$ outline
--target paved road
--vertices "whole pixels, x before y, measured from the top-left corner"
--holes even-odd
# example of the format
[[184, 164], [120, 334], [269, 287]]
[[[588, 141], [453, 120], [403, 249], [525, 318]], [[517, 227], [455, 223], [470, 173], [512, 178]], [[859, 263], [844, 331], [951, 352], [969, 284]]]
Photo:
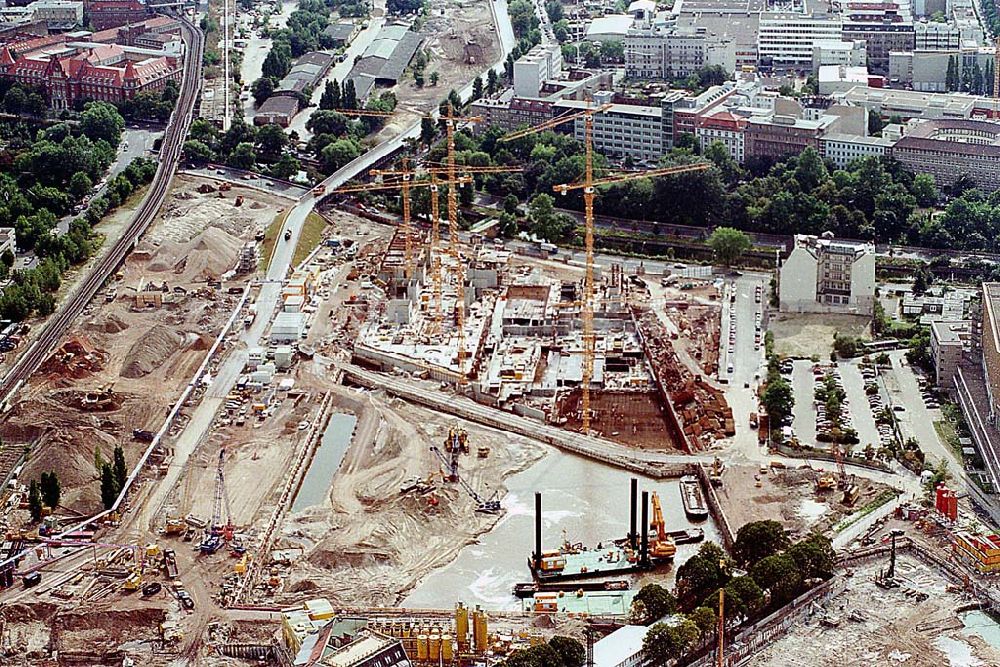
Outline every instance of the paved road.
[[[252, 16], [248, 13], [241, 17], [237, 25], [245, 27], [251, 34], [243, 53], [240, 71], [240, 78], [244, 86], [248, 86], [261, 77], [263, 63], [270, 50], [273, 41], [268, 38], [257, 37], [257, 32], [250, 29], [252, 22]], [[282, 0], [281, 13], [272, 15], [269, 20], [269, 26], [276, 28], [284, 27], [288, 18], [297, 6], [297, 0]], [[243, 99], [241, 91], [241, 104], [246, 121], [251, 122], [254, 115], [254, 99], [248, 95]]]

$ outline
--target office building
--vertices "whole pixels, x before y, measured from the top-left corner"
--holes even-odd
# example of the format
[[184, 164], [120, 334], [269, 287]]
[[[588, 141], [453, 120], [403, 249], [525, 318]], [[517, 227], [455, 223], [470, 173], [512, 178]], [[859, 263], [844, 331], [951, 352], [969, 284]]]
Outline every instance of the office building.
[[[628, 158], [637, 163], [656, 163], [665, 153], [668, 147], [664, 145], [663, 113], [660, 107], [613, 104], [609, 109], [593, 117], [593, 141], [595, 148], [612, 159], [623, 159]], [[563, 100], [553, 104], [553, 112], [556, 116], [579, 111], [587, 107], [589, 102], [572, 100]], [[574, 120], [573, 133], [580, 140], [584, 139], [584, 118]]]
[[561, 49], [559, 44], [539, 45], [532, 47], [529, 51], [514, 62], [513, 77], [514, 96], [522, 98], [537, 98], [545, 81], [559, 78], [563, 65]]
[[880, 158], [889, 155], [896, 140], [886, 137], [880, 137], [838, 133], [828, 133], [819, 139], [820, 153], [838, 167], [843, 168], [850, 164], [853, 160], [866, 157]]
[[950, 186], [963, 176], [971, 178], [980, 189], [990, 192], [1000, 189], [1000, 125], [994, 122], [968, 119], [955, 119], [922, 121], [910, 123], [903, 137], [893, 146], [892, 156], [915, 173], [928, 173], [934, 176], [938, 186]]
[[864, 40], [848, 41], [839, 40], [822, 40], [814, 42], [813, 51], [812, 68], [815, 72], [821, 67], [827, 65], [835, 65], [849, 67], [867, 67], [867, 52]]
[[626, 74], [629, 79], [652, 79], [671, 80], [685, 77], [709, 64], [707, 32], [704, 28], [680, 28], [672, 23], [659, 23], [647, 25], [637, 21], [624, 38]]
[[820, 237], [809, 235], [795, 235], [793, 251], [782, 262], [779, 271], [779, 302], [781, 312], [817, 312], [871, 315], [874, 307], [875, 281], [875, 247], [873, 243], [835, 240], [830, 232]]
[[35, 0], [26, 7], [32, 12], [32, 20], [44, 22], [49, 30], [56, 31], [70, 30], [77, 26], [83, 25], [84, 9], [82, 0]]
[[914, 51], [958, 51], [961, 45], [961, 31], [955, 24], [932, 21], [922, 21], [914, 24], [914, 32], [915, 36]]
[[742, 163], [745, 157], [745, 143], [744, 134], [747, 124], [747, 120], [726, 110], [720, 110], [698, 119], [695, 133], [702, 151], [717, 142], [722, 144], [733, 159], [738, 163]]
[[814, 48], [818, 42], [840, 41], [847, 38], [843, 32], [841, 19], [836, 15], [814, 14], [777, 13], [761, 12], [758, 31], [758, 57], [762, 67], [772, 66], [776, 68], [811, 68]]

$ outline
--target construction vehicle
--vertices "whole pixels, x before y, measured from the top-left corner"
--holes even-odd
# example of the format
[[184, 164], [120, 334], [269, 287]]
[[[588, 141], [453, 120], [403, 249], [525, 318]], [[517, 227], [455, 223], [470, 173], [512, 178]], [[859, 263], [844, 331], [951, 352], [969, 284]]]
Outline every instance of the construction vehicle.
[[136, 591], [141, 587], [143, 578], [141, 568], [135, 567], [126, 579], [123, 587], [125, 591]]
[[[202, 553], [209, 554], [215, 553], [223, 544], [233, 539], [235, 530], [231, 518], [231, 510], [225, 488], [224, 468], [225, 452], [224, 448], [220, 450], [217, 466], [215, 485], [215, 495], [213, 505], [213, 515], [205, 538], [199, 546]], [[223, 511], [225, 511], [225, 524], [223, 524]]]
[[315, 197], [321, 197], [325, 195], [326, 189], [325, 185], [321, 184], [313, 188], [312, 193]]
[[283, 236], [284, 240], [290, 240], [292, 236], [292, 232], [291, 229], [286, 229]]
[[459, 476], [457, 455], [447, 458], [437, 446], [430, 446], [431, 451], [439, 458], [448, 471], [442, 473], [447, 481], [457, 482], [476, 503], [476, 512], [494, 514], [501, 512], [499, 492], [495, 491], [489, 498], [484, 498], [479, 494], [463, 479]]
[[165, 549], [163, 561], [166, 575], [169, 579], [173, 579], [177, 578], [178, 574], [175, 552], [171, 549]]
[[235, 199], [234, 205], [235, 207], [239, 207], [243, 205], [244, 201], [244, 197], [242, 195], [238, 195]]
[[234, 572], [241, 575], [246, 573], [248, 568], [249, 560], [249, 553], [244, 553], [242, 557], [235, 563], [234, 568]]
[[172, 517], [168, 515], [163, 532], [166, 535], [183, 535], [187, 528], [187, 525], [183, 518], [177, 517]]
[[893, 529], [890, 533], [891, 546], [890, 551], [890, 561], [888, 570], [881, 571], [876, 575], [874, 583], [878, 586], [885, 589], [897, 588], [901, 585], [895, 579], [896, 547], [896, 538], [903, 535], [904, 531], [897, 529]]
[[[505, 142], [552, 129], [559, 125], [583, 119], [584, 123], [585, 172], [583, 182], [553, 185], [554, 191], [566, 196], [570, 191], [583, 190], [585, 221], [585, 250], [586, 256], [584, 288], [582, 302], [583, 341], [584, 353], [581, 383], [581, 431], [586, 434], [590, 432], [591, 421], [590, 394], [596, 346], [594, 323], [594, 201], [597, 187], [639, 179], [684, 173], [708, 169], [712, 163], [704, 162], [637, 172], [627, 172], [595, 180], [593, 170], [593, 116], [612, 108], [610, 103], [561, 116], [532, 127], [510, 133], [499, 139]], [[453, 142], [449, 131], [449, 144]]]
[[654, 491], [651, 496], [652, 516], [650, 523], [650, 528], [653, 532], [653, 538], [650, 548], [650, 555], [655, 559], [668, 559], [673, 557], [676, 553], [676, 547], [671, 537], [667, 534], [665, 522], [658, 493]]
[[158, 582], [152, 582], [142, 587], [141, 593], [142, 597], [150, 597], [158, 593], [162, 590], [162, 585]]

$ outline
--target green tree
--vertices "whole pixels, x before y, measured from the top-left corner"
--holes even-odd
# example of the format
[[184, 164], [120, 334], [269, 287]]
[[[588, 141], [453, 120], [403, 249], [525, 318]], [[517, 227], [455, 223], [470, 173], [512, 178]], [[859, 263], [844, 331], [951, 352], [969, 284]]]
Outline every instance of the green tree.
[[113, 469], [116, 495], [124, 488], [127, 481], [128, 473], [123, 450], [121, 446], [117, 445], [114, 450], [113, 457]]
[[340, 139], [331, 143], [322, 150], [320, 158], [326, 170], [331, 173], [339, 169], [358, 157], [361, 153], [360, 146], [354, 141], [350, 139]]
[[727, 266], [731, 266], [739, 260], [745, 252], [752, 247], [752, 242], [746, 233], [731, 227], [718, 227], [712, 233], [707, 242], [712, 249], [715, 256], [720, 262]]
[[93, 188], [93, 183], [88, 175], [83, 171], [77, 171], [72, 176], [69, 183], [69, 192], [75, 199], [80, 199], [90, 194]]
[[42, 499], [38, 483], [34, 479], [29, 483], [28, 506], [31, 518], [35, 522], [40, 521], [42, 517], [43, 507]]
[[742, 176], [742, 169], [722, 142], [716, 141], [710, 144], [704, 151], [704, 157], [712, 161], [719, 170], [726, 183], [732, 185], [738, 182]]
[[424, 116], [421, 120], [420, 142], [428, 146], [432, 144], [437, 132], [437, 130], [433, 121], [430, 117]]
[[670, 591], [656, 584], [648, 584], [643, 586], [633, 600], [633, 604], [636, 609], [642, 611], [639, 615], [643, 624], [648, 624], [674, 613], [677, 607], [677, 599]]
[[183, 152], [186, 158], [193, 162], [209, 162], [215, 160], [215, 153], [208, 145], [201, 141], [197, 140], [188, 140], [183, 145]]
[[106, 463], [102, 466], [101, 475], [101, 493], [102, 503], [105, 509], [109, 509], [113, 506], [119, 492], [116, 486], [113, 470], [111, 464]]
[[714, 608], [706, 606], [700, 606], [689, 614], [688, 618], [694, 623], [698, 630], [700, 642], [704, 643], [712, 636], [716, 629], [717, 625], [717, 612]]
[[[488, 70], [487, 79], [486, 91], [488, 95], [493, 95], [499, 90], [499, 82], [497, 72], [493, 69]], [[435, 86], [437, 82], [433, 81], [434, 73], [432, 73], [432, 82]]]
[[708, 542], [701, 546], [698, 552], [679, 567], [676, 576], [676, 594], [681, 610], [693, 610], [710, 592], [715, 591], [726, 584], [728, 580], [728, 576], [723, 567], [726, 555], [719, 546], [714, 543]]
[[269, 98], [273, 95], [275, 88], [275, 81], [272, 77], [263, 76], [252, 83], [251, 92], [255, 102], [255, 105], [259, 107]]
[[282, 128], [275, 124], [266, 124], [257, 133], [255, 142], [257, 154], [262, 161], [270, 163], [276, 162], [281, 156], [284, 150], [289, 144], [289, 138]]
[[583, 667], [586, 657], [586, 652], [584, 646], [577, 640], [568, 636], [555, 635], [548, 642], [548, 646], [557, 654], [563, 667]]
[[788, 554], [776, 554], [762, 559], [751, 568], [750, 573], [754, 580], [762, 589], [771, 590], [771, 606], [778, 607], [794, 599], [801, 589], [802, 580], [802, 574], [794, 559]]
[[440, 73], [436, 70], [430, 73], [429, 78], [430, 84], [433, 86], [437, 86], [440, 80]]
[[763, 608], [765, 600], [764, 593], [752, 577], [748, 576], [734, 577], [725, 587], [725, 607], [727, 619], [741, 620], [747, 618], [752, 618]]
[[105, 102], [88, 102], [85, 106], [80, 118], [80, 129], [85, 136], [93, 141], [104, 140], [111, 146], [118, 146], [125, 123], [122, 117], [114, 106]]
[[95, 472], [100, 475], [102, 467], [106, 463], [101, 452], [100, 447], [95, 447], [94, 458]]
[[643, 642], [646, 664], [650, 667], [667, 667], [671, 662], [684, 657], [697, 640], [699, 635], [698, 627], [691, 620], [685, 620], [677, 625], [669, 626], [663, 623], [658, 623], [652, 626], [647, 633]]
[[791, 387], [787, 381], [780, 377], [777, 377], [769, 380], [761, 399], [762, 404], [767, 412], [772, 429], [778, 429], [791, 414], [795, 399]]
[[916, 200], [918, 206], [925, 207], [933, 206], [936, 202], [939, 194], [936, 186], [935, 177], [931, 174], [923, 173], [915, 174], [910, 190]]
[[746, 523], [738, 530], [732, 551], [735, 560], [744, 568], [749, 567], [766, 557], [781, 552], [789, 546], [790, 542], [785, 530], [780, 522], [773, 520], [764, 520]]
[[358, 109], [359, 105], [354, 80], [348, 79], [345, 83], [342, 90], [342, 104], [345, 109]]
[[946, 91], [951, 92], [958, 90], [958, 73], [956, 56], [950, 55], [948, 61], [946, 75]]
[[342, 136], [347, 133], [348, 127], [348, 118], [339, 112], [326, 110], [318, 110], [313, 112], [306, 124], [306, 128], [315, 135], [329, 134], [338, 137]]
[[472, 96], [471, 100], [477, 100], [481, 98], [483, 94], [483, 82], [481, 76], [477, 76], [473, 81]]
[[341, 94], [339, 82], [335, 79], [326, 82], [323, 93], [320, 100], [319, 107], [322, 110], [329, 110], [341, 108]]
[[246, 142], [242, 142], [236, 146], [226, 162], [231, 166], [239, 169], [248, 170], [253, 169], [257, 161], [257, 156], [252, 143]]
[[298, 159], [288, 153], [284, 153], [275, 165], [274, 164], [271, 170], [272, 175], [276, 178], [284, 179], [288, 179], [296, 175], [301, 169], [301, 165]]
[[39, 488], [44, 504], [51, 508], [55, 509], [59, 504], [61, 496], [61, 487], [57, 475], [53, 470], [47, 473], [43, 472], [40, 478]]
[[804, 579], [815, 578], [827, 579], [832, 576], [836, 560], [836, 555], [830, 539], [822, 535], [814, 534], [788, 547], [787, 554], [794, 560]]

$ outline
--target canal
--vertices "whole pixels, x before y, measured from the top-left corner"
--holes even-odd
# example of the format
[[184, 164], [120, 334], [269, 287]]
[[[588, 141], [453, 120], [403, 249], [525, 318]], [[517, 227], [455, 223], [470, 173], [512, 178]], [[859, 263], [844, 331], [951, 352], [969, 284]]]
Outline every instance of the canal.
[[[462, 550], [456, 560], [425, 578], [403, 602], [401, 606], [423, 608], [452, 608], [456, 600], [494, 610], [519, 610], [519, 603], [512, 593], [513, 584], [532, 580], [526, 563], [534, 545], [534, 492], [543, 492], [543, 549], [557, 548], [566, 540], [593, 548], [598, 542], [624, 537], [629, 529], [629, 481], [633, 474], [585, 459], [553, 450], [530, 469], [506, 479], [508, 493], [502, 502], [505, 514], [493, 530]], [[639, 476], [639, 491], [658, 492], [668, 530], [678, 530], [694, 526], [703, 527], [706, 540], [719, 541], [719, 532], [712, 520], [695, 523], [686, 518], [681, 501], [678, 480], [658, 481]], [[672, 585], [675, 568], [697, 551], [699, 544], [678, 545], [674, 565], [668, 570], [660, 570]]]
[[354, 415], [336, 413], [331, 416], [325, 428], [319, 445], [292, 505], [292, 512], [297, 512], [307, 508], [324, 503], [329, 495], [333, 477], [336, 473], [350, 444], [357, 419]]

